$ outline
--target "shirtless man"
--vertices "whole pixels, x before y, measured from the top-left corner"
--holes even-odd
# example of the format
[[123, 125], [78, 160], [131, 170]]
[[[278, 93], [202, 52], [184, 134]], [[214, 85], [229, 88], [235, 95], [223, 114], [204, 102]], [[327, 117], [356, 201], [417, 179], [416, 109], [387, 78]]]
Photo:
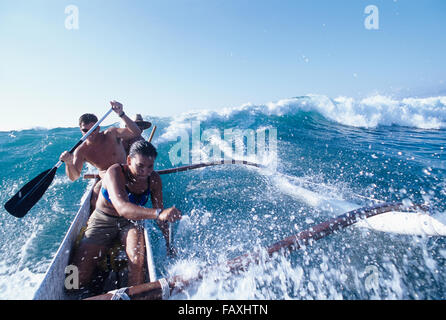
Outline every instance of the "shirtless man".
[[[124, 122], [127, 127], [121, 128], [111, 127], [101, 133], [99, 125], [84, 142], [72, 154], [66, 151], [61, 154], [60, 159], [65, 163], [66, 170], [66, 174], [72, 182], [76, 180], [80, 177], [84, 163], [87, 162], [91, 164], [99, 170], [99, 174], [102, 179], [107, 169], [113, 164], [126, 162], [126, 153], [121, 140], [127, 140], [135, 138], [141, 135], [141, 131], [135, 122], [133, 121], [124, 113], [122, 104], [116, 101], [110, 101], [113, 110]], [[92, 114], [83, 114], [79, 120], [79, 126], [83, 136], [91, 129], [98, 120], [96, 116]], [[95, 185], [91, 200], [91, 207], [93, 212], [101, 185], [101, 181]]]
[[[96, 209], [90, 217], [84, 237], [74, 255], [73, 264], [77, 266], [79, 271], [79, 284], [82, 289], [91, 280], [98, 259], [113, 242], [117, 238], [124, 244], [128, 260], [129, 275], [128, 280], [128, 287], [144, 283], [144, 235], [141, 228], [135, 220], [154, 219], [160, 224], [165, 224], [181, 219], [181, 212], [174, 207], [164, 209], [163, 200], [162, 182], [158, 173], [154, 171], [154, 164], [157, 154], [156, 150], [150, 142], [142, 140], [134, 143], [126, 160], [125, 164], [114, 164], [105, 173], [100, 194], [96, 204]], [[151, 199], [152, 208], [143, 207]], [[166, 237], [166, 246], [170, 246]]]

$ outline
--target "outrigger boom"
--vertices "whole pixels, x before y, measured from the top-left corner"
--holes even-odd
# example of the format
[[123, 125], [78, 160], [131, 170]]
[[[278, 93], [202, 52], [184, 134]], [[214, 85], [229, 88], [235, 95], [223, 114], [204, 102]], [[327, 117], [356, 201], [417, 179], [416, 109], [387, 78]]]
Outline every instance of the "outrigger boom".
[[[397, 211], [407, 212], [422, 211], [428, 211], [427, 205], [406, 205], [402, 203], [382, 203], [373, 206], [356, 209], [329, 220], [316, 225], [309, 229], [279, 241], [266, 249], [267, 256], [271, 257], [274, 253], [284, 250], [292, 251], [308, 245], [337, 231], [369, 218], [385, 213]], [[195, 277], [185, 278], [180, 275], [175, 276], [170, 279], [157, 279], [148, 231], [145, 229], [146, 263], [146, 278], [148, 282], [140, 285], [129, 287], [122, 287], [106, 293], [87, 298], [93, 300], [114, 300], [122, 298], [150, 300], [157, 299], [168, 299], [174, 292], [182, 290], [192, 283], [202, 279], [211, 267], [203, 268]], [[65, 271], [69, 261], [71, 253], [81, 229], [87, 222], [89, 215], [89, 207], [92, 188], [88, 194], [68, 231], [39, 288], [35, 294], [34, 299], [73, 299], [64, 288], [65, 282]], [[261, 262], [264, 257], [260, 252], [251, 252], [227, 261], [225, 265], [232, 274], [246, 269], [250, 264]], [[246, 161], [228, 160], [221, 160], [161, 170], [157, 171], [160, 175], [187, 171], [205, 167], [227, 164], [241, 164], [256, 167], [263, 167], [258, 164]], [[97, 175], [86, 174], [84, 179], [98, 179]], [[446, 235], [446, 226], [440, 224], [442, 228], [441, 232], [435, 235]], [[149, 140], [153, 137], [155, 126]]]
[[[423, 205], [412, 205], [408, 206], [401, 203], [386, 203], [369, 207], [365, 207], [348, 212], [330, 220], [319, 224], [309, 229], [292, 236], [286, 238], [274, 244], [267, 249], [268, 256], [270, 257], [275, 253], [284, 249], [291, 251], [299, 249], [315, 241], [325, 237], [337, 231], [347, 227], [361, 220], [382, 214], [387, 212], [398, 211], [416, 211], [418, 210], [427, 211], [427, 206]], [[138, 299], [149, 300], [164, 299], [170, 296], [176, 290], [182, 290], [190, 284], [199, 280], [208, 272], [209, 268], [201, 270], [196, 276], [187, 279], [180, 276], [175, 276], [169, 280], [163, 279], [127, 288], [124, 291], [130, 299]], [[262, 255], [258, 253], [249, 253], [225, 262], [231, 273], [245, 270], [249, 264], [261, 262]], [[114, 294], [108, 293], [101, 295], [89, 298], [89, 300], [110, 300]]]
[[[373, 206], [356, 209], [329, 220], [316, 225], [309, 229], [279, 241], [266, 249], [267, 256], [271, 257], [274, 253], [284, 250], [292, 251], [308, 245], [337, 231], [357, 223], [371, 220], [375, 217], [384, 213], [396, 212], [405, 213], [409, 212], [407, 216], [421, 215], [429, 218], [440, 226], [440, 232], [431, 232], [435, 235], [446, 236], [446, 226], [440, 223], [425, 213], [429, 208], [425, 205], [406, 205], [402, 203], [382, 203]], [[35, 295], [34, 299], [67, 299], [63, 285], [65, 275], [64, 270], [68, 263], [69, 254], [81, 227], [88, 218], [89, 206], [89, 198], [88, 196], [73, 222], [48, 271], [41, 285]], [[170, 279], [157, 279], [153, 261], [147, 260], [147, 271], [150, 271], [149, 282], [136, 286], [119, 288], [118, 297], [126, 297], [132, 299], [152, 300], [157, 299], [168, 299], [170, 295], [187, 287], [192, 283], [202, 279], [212, 266], [202, 269], [195, 277], [185, 278], [180, 275], [175, 276]], [[225, 265], [232, 274], [246, 269], [249, 264], [261, 262], [265, 256], [258, 252], [252, 252], [227, 261]], [[179, 172], [205, 167], [224, 164], [242, 164], [261, 167], [257, 164], [244, 161], [217, 161], [157, 171], [160, 175]], [[93, 300], [107, 300], [116, 299], [116, 290], [106, 293], [87, 298]], [[146, 258], [151, 259], [152, 255], [149, 241], [148, 233], [145, 231], [146, 245]], [[420, 215], [420, 211], [425, 212]]]
[[[227, 164], [241, 164], [256, 167], [263, 167], [259, 164], [242, 160], [221, 160], [219, 161], [215, 161], [196, 164], [184, 166], [174, 168], [159, 170], [156, 172], [161, 175], [182, 172], [200, 168]], [[99, 178], [99, 175], [95, 174], [85, 174], [83, 179], [94, 179]]]
[[[432, 230], [439, 226], [439, 231], [431, 230], [432, 235], [446, 236], [446, 226], [424, 213], [429, 209], [426, 205], [406, 205], [402, 203], [382, 203], [377, 205], [352, 210], [337, 217], [316, 225], [309, 229], [279, 241], [265, 250], [270, 258], [274, 253], [284, 250], [292, 251], [308, 245], [337, 231], [359, 222], [364, 226], [364, 222], [371, 220], [375, 217], [384, 213], [403, 213], [412, 212], [405, 215], [418, 219], [418, 215], [426, 217], [434, 221]], [[81, 225], [85, 224], [88, 218], [89, 202], [88, 196], [73, 222], [42, 283], [35, 295], [34, 299], [66, 299], [63, 288], [64, 275], [63, 268], [67, 267], [69, 253], [75, 238], [79, 232]], [[157, 279], [153, 261], [147, 260], [147, 269], [150, 273], [149, 282], [139, 285], [119, 289], [119, 297], [148, 300], [159, 299], [168, 299], [170, 295], [185, 288], [192, 283], [202, 279], [212, 266], [205, 268], [192, 278], [185, 278], [180, 275], [175, 276], [170, 279]], [[224, 264], [232, 274], [246, 269], [249, 264], [262, 262], [263, 256], [258, 252], [252, 252], [228, 261]], [[261, 167], [257, 164], [244, 161], [216, 161], [156, 171], [160, 174], [166, 174], [180, 172], [211, 166], [226, 164], [240, 164]], [[86, 298], [94, 300], [107, 300], [116, 299], [116, 290]], [[151, 259], [152, 255], [147, 231], [145, 232], [146, 244], [146, 259]], [[93, 178], [96, 176], [84, 176], [84, 178]]]

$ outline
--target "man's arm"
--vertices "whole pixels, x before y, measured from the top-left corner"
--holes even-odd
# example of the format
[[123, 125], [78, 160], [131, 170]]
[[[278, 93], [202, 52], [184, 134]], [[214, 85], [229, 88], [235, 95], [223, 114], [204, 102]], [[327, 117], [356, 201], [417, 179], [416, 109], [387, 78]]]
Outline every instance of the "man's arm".
[[127, 116], [123, 110], [123, 105], [120, 103], [116, 101], [112, 101], [110, 102], [111, 104], [113, 109], [124, 122], [126, 127], [124, 128], [111, 128], [109, 129], [115, 130], [116, 133], [118, 138], [123, 138], [121, 139], [127, 140], [140, 136], [142, 133], [141, 129], [140, 129], [136, 123]]
[[72, 154], [67, 151], [63, 152], [60, 157], [61, 158], [59, 159], [65, 163], [65, 171], [70, 180], [73, 181], [77, 180], [80, 177], [83, 165], [85, 161], [83, 157], [81, 152], [78, 152], [79, 149], [76, 149], [73, 154]]

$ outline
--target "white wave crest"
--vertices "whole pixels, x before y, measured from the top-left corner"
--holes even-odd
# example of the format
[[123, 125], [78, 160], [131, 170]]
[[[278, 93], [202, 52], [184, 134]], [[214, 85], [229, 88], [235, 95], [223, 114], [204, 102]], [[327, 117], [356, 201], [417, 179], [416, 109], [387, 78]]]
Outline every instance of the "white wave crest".
[[[189, 132], [192, 120], [201, 122], [217, 120], [223, 121], [236, 118], [240, 113], [244, 112], [253, 117], [259, 114], [270, 116], [278, 116], [291, 115], [300, 112], [317, 112], [329, 120], [348, 126], [368, 128], [373, 128], [380, 125], [389, 126], [393, 125], [423, 129], [446, 129], [446, 96], [423, 98], [414, 98], [396, 99], [388, 96], [376, 95], [361, 99], [357, 99], [350, 97], [339, 97], [332, 99], [326, 96], [310, 94], [305, 96], [280, 100], [275, 102], [271, 102], [261, 105], [255, 105], [250, 103], [244, 104], [238, 107], [226, 108], [217, 111], [205, 110], [190, 111], [174, 117], [159, 139], [162, 142], [174, 140], [184, 131]], [[245, 127], [254, 119], [244, 119]]]
[[446, 128], [446, 96], [423, 98], [408, 98], [400, 100], [389, 97], [378, 95], [369, 97], [359, 100], [349, 97], [340, 97], [333, 99], [319, 95], [309, 95], [305, 97], [283, 100], [273, 103], [267, 105], [270, 113], [280, 114], [293, 113], [300, 110], [305, 111], [316, 111], [328, 119], [348, 126], [372, 128], [381, 125], [389, 126], [394, 125], [411, 127], [423, 129], [439, 129]]

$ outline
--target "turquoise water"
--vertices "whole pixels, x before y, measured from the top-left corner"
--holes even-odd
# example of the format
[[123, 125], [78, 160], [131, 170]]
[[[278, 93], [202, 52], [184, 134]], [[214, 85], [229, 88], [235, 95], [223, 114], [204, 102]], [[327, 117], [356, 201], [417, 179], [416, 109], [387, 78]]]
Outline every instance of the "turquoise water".
[[[200, 133], [214, 128], [212, 139], [202, 142], [201, 160], [209, 160], [204, 151], [212, 144], [222, 146], [224, 129], [250, 130], [256, 134], [265, 129], [277, 131], [277, 156], [269, 154], [262, 169], [238, 165], [217, 166], [162, 176], [165, 206], [177, 206], [184, 214], [183, 220], [174, 225], [174, 242], [179, 254], [175, 260], [167, 259], [159, 231], [153, 230], [155, 256], [159, 275], [194, 274], [200, 267], [219, 264], [246, 252], [267, 247], [277, 241], [349, 210], [381, 201], [399, 201], [426, 202], [431, 206], [433, 215], [442, 221], [446, 221], [446, 97], [397, 100], [377, 97], [356, 101], [349, 99], [331, 99], [321, 96], [304, 96], [259, 106], [249, 105], [217, 112], [205, 111], [192, 112], [169, 118], [145, 117], [158, 126], [153, 142], [158, 148], [157, 170], [189, 163], [173, 163], [169, 153], [184, 133], [192, 139], [192, 124], [199, 122]], [[177, 299], [446, 299], [446, 242], [444, 238], [390, 233], [351, 227], [321, 240], [302, 250], [286, 255], [278, 255], [270, 261], [252, 267], [239, 275], [229, 275], [217, 267], [204, 281], [173, 297]], [[55, 180], [44, 196], [22, 220], [13, 217], [0, 207], [0, 299], [31, 299], [80, 205], [80, 199], [87, 189], [89, 181], [81, 179], [73, 183], [66, 179], [63, 166], [58, 170]], [[56, 163], [61, 152], [72, 147], [81, 136], [77, 127], [0, 132], [1, 204], [5, 202], [27, 182]], [[371, 271], [376, 275], [374, 288], [370, 287]], [[191, 139], [189, 152], [193, 152]]]

